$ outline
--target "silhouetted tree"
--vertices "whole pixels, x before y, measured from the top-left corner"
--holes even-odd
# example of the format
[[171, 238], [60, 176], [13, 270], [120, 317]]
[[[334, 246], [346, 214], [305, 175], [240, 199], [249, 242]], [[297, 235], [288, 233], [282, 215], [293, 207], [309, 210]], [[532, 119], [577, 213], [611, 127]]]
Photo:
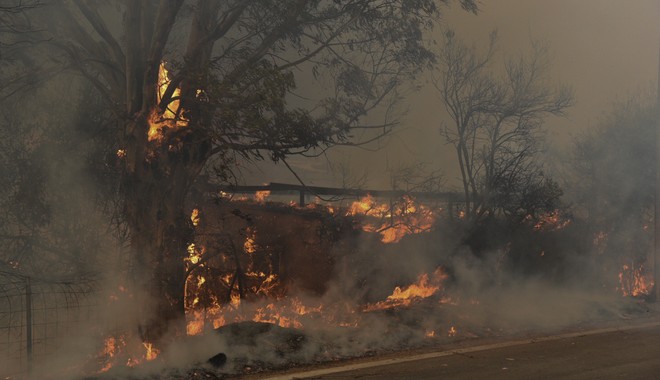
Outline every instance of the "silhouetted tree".
[[448, 31], [445, 35], [444, 44], [439, 55], [438, 74], [435, 85], [454, 124], [444, 129], [446, 139], [455, 147], [461, 174], [467, 218], [474, 222], [500, 213], [520, 219], [528, 215], [534, 216], [538, 212], [554, 208], [561, 192], [557, 184], [545, 176], [537, 160], [541, 139], [541, 126], [546, 116], [561, 115], [573, 102], [571, 90], [564, 87], [554, 91], [547, 81], [547, 49], [543, 44], [533, 43], [530, 56], [506, 61], [503, 75], [492, 72], [496, 41], [496, 34], [492, 32], [485, 52], [481, 53], [457, 39], [453, 31]]

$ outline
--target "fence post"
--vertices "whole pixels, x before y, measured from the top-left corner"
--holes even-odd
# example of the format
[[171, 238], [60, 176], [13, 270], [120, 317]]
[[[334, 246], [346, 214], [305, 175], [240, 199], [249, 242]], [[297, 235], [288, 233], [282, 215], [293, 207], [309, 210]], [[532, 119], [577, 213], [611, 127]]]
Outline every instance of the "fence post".
[[300, 207], [304, 207], [305, 205], [305, 190], [303, 189], [302, 188], [299, 192], [299, 205]]
[[26, 344], [27, 358], [28, 374], [31, 374], [32, 364], [33, 345], [32, 332], [32, 316], [31, 281], [30, 277], [26, 277], [26, 290], [25, 294], [26, 300]]

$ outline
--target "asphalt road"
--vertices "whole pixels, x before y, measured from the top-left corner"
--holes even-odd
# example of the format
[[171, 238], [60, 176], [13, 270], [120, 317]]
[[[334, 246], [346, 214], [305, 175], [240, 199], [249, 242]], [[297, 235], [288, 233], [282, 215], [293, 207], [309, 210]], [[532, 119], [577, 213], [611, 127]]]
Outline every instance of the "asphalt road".
[[269, 377], [274, 380], [295, 379], [456, 379], [464, 380], [483, 379], [495, 380], [500, 379], [640, 379], [648, 380], [660, 379], [660, 322], [654, 322], [643, 325], [620, 328], [611, 328], [533, 339], [505, 342], [466, 348], [350, 364], [344, 366], [309, 370], [305, 372], [292, 373]]

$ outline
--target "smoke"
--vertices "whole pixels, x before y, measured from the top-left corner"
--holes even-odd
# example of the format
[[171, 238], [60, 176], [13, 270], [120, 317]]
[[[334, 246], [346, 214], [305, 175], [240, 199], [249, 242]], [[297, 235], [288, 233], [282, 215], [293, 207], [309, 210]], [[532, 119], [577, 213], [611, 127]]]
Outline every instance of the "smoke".
[[[382, 244], [379, 234], [363, 233], [339, 237], [342, 244], [335, 244], [330, 255], [337, 259], [331, 266], [298, 268], [312, 270], [311, 277], [318, 276], [320, 270], [332, 271], [324, 291], [319, 293], [291, 283], [285, 298], [278, 299], [258, 298], [242, 301], [239, 311], [247, 322], [230, 323], [214, 331], [210, 324], [203, 335], [172, 338], [172, 345], [161, 347], [157, 361], [143, 361], [133, 368], [123, 365], [126, 357], [143, 358], [144, 350], [136, 334], [137, 316], [132, 314], [137, 297], [132, 291], [118, 289], [118, 277], [99, 297], [100, 316], [88, 324], [80, 326], [56, 355], [43, 361], [34, 373], [44, 377], [79, 378], [78, 373], [97, 373], [104, 362], [100, 338], [113, 336], [125, 343], [122, 361], [114, 361], [114, 367], [94, 377], [112, 379], [158, 376], [166, 378], [186, 376], [195, 371], [231, 373], [235, 374], [412, 348], [438, 345], [474, 337], [490, 338], [529, 333], [544, 334], [580, 324], [586, 326], [647, 311], [646, 306], [630, 299], [623, 299], [612, 289], [601, 290], [584, 284], [599, 283], [602, 273], [598, 267], [588, 267], [588, 252], [581, 257], [568, 255], [550, 265], [537, 264], [531, 272], [528, 265], [521, 265], [513, 252], [517, 249], [537, 253], [530, 242], [523, 249], [521, 244], [486, 250], [476, 249], [465, 243], [468, 232], [456, 226], [460, 221], [450, 223], [440, 220], [432, 232], [409, 235], [396, 244]], [[432, 274], [439, 266], [446, 275], [437, 293], [427, 298], [417, 298], [408, 306], [366, 311], [368, 306], [384, 300], [398, 287], [403, 288], [416, 282], [421, 274]], [[283, 314], [271, 323], [250, 322], [251, 317], [266, 309], [271, 304]], [[298, 315], [287, 311], [292, 299], [311, 308], [321, 305], [320, 312]], [[207, 360], [220, 353], [226, 354], [227, 364], [216, 369]], [[555, 238], [568, 238], [571, 230], [567, 227], [559, 231], [538, 232], [537, 236], [555, 234]], [[297, 328], [277, 326], [295, 316], [300, 324]], [[304, 237], [307, 229], [314, 230], [314, 224], [298, 225], [298, 238]], [[266, 234], [255, 221], [257, 238]], [[540, 259], [552, 259], [552, 252], [548, 251]], [[306, 254], [319, 255], [309, 250]]]
[[[567, 258], [563, 266], [576, 269], [559, 277], [554, 273], [526, 274], [512, 262], [507, 249], [477, 253], [452, 232], [433, 231], [433, 233], [407, 236], [399, 244], [383, 245], [374, 235], [364, 234], [357, 240], [358, 247], [350, 253], [334, 252], [335, 257], [340, 257], [326, 291], [321, 295], [313, 295], [300, 289], [288, 293], [287, 298], [298, 298], [303, 305], [324, 305], [321, 313], [300, 317], [301, 330], [247, 323], [226, 326], [200, 338], [197, 350], [173, 348], [172, 363], [189, 364], [212, 355], [221, 351], [228, 356], [228, 364], [222, 371], [242, 373], [246, 368], [261, 369], [371, 354], [384, 351], [439, 344], [453, 340], [477, 337], [509, 336], [533, 331], [540, 335], [578, 324], [587, 325], [613, 319], [627, 318], [626, 314], [646, 312], [645, 306], [634, 301], [624, 300], [612, 289], [602, 291], [583, 284], [600, 281], [600, 269], [583, 266], [584, 258]], [[420, 274], [433, 272], [440, 265], [449, 275], [438, 294], [427, 299], [417, 299], [410, 306], [365, 312], [365, 306], [384, 299], [396, 288], [414, 283]], [[246, 316], [270, 303], [280, 308], [288, 302], [265, 300], [241, 305]], [[212, 341], [214, 350], [205, 350]]]
[[[126, 300], [108, 301], [120, 293], [119, 286], [125, 284], [126, 262], [121, 248], [123, 243], [113, 213], [116, 204], [113, 167], [105, 160], [114, 148], [103, 141], [106, 136], [105, 113], [90, 89], [82, 85], [78, 78], [62, 75], [52, 79], [40, 87], [20, 96], [6, 101], [2, 116], [3, 153], [2, 157], [3, 187], [2, 217], [0, 222], [2, 251], [0, 255], [1, 327], [6, 334], [0, 340], [3, 351], [0, 375], [21, 374], [26, 372], [27, 324], [32, 328], [32, 375], [42, 378], [68, 378], [73, 373], [82, 373], [95, 352], [102, 348], [103, 332], [120, 325], [122, 329], [136, 324], [128, 311], [136, 308]], [[27, 282], [31, 283], [31, 323], [27, 319]]]
[[[229, 359], [222, 371], [233, 372], [361, 355], [388, 350], [438, 344], [468, 337], [513, 334], [533, 330], [541, 334], [578, 323], [592, 323], [647, 311], [648, 306], [633, 299], [621, 299], [616, 288], [622, 286], [617, 277], [623, 265], [636, 266], [648, 258], [650, 241], [647, 189], [653, 189], [649, 163], [654, 121], [635, 112], [625, 117], [615, 116], [610, 129], [630, 132], [605, 134], [608, 140], [600, 141], [595, 134], [586, 136], [599, 154], [581, 162], [601, 162], [601, 177], [586, 177], [592, 169], [577, 174], [573, 184], [591, 184], [591, 188], [566, 188], [577, 204], [576, 219], [589, 215], [592, 225], [573, 223], [563, 231], [523, 235], [511, 246], [500, 244], [482, 250], [466, 240], [470, 232], [448, 224], [438, 224], [432, 233], [404, 238], [399, 244], [383, 245], [377, 235], [343, 236], [348, 243], [335, 245], [330, 255], [336, 262], [302, 269], [311, 273], [292, 273], [300, 278], [330, 278], [322, 292], [305, 291], [293, 282], [287, 297], [295, 297], [306, 305], [325, 305], [321, 312], [301, 317], [302, 330], [246, 324], [177, 341], [159, 354], [160, 359], [129, 368], [117, 361], [107, 378], [183, 373], [194, 367], [211, 368], [206, 360], [222, 351]], [[112, 157], [117, 147], [89, 143], [103, 141], [102, 114], [80, 106], [90, 98], [71, 98], [72, 93], [87, 93], [78, 82], [68, 77], [52, 82], [31, 100], [10, 106], [21, 130], [3, 137], [4, 141], [25, 144], [23, 162], [32, 162], [32, 177], [16, 179], [22, 187], [13, 205], [30, 206], [7, 211], [8, 215], [42, 221], [30, 234], [32, 245], [5, 249], [8, 263], [20, 256], [23, 270], [32, 277], [95, 279], [91, 316], [71, 321], [66, 337], [57, 343], [57, 353], [40, 357], [32, 375], [39, 378], [65, 378], [98, 371], [104, 360], [98, 357], [108, 336], [124, 341], [128, 356], [143, 357], [144, 350], [138, 338], [136, 304], [150, 299], [126, 284], [127, 263], [122, 238], [111, 216], [115, 207]], [[485, 4], [481, 16], [447, 13], [454, 27], [468, 38], [484, 35], [498, 25], [506, 53], [525, 43], [533, 24], [532, 36], [547, 36], [555, 54], [554, 75], [575, 87], [578, 103], [567, 120], [554, 120], [553, 147], [564, 148], [576, 130], [591, 124], [612, 97], [653, 78], [656, 72], [656, 1], [639, 2], [634, 8], [619, 4], [572, 4], [572, 12], [567, 14], [560, 5], [549, 2], [510, 1], [497, 7]], [[329, 153], [331, 158], [350, 157], [345, 165], [356, 173], [367, 172], [372, 187], [391, 186], [388, 170], [397, 162], [416, 161], [432, 162], [446, 171], [451, 186], [458, 176], [450, 150], [444, 145], [437, 126], [445, 116], [437, 112], [439, 102], [428, 85], [406, 98], [411, 108], [403, 122], [405, 129], [377, 154], [343, 150]], [[409, 307], [363, 312], [364, 306], [384, 300], [396, 289], [415, 283], [420, 275], [433, 273], [440, 266], [449, 274], [436, 296], [417, 300]], [[302, 175], [314, 184], [326, 184], [328, 164], [304, 160], [297, 163]], [[240, 305], [245, 315], [253, 315], [273, 301], [262, 300]], [[274, 180], [272, 171], [266, 168], [257, 174], [259, 182]], [[302, 242], [294, 248], [300, 255], [311, 252]], [[603, 60], [601, 52], [618, 52]], [[516, 20], [502, 25], [506, 15]], [[281, 230], [289, 236], [298, 230]], [[9, 368], [3, 357], [0, 368]], [[87, 307], [73, 311], [86, 314]], [[607, 235], [593, 244], [600, 234]]]

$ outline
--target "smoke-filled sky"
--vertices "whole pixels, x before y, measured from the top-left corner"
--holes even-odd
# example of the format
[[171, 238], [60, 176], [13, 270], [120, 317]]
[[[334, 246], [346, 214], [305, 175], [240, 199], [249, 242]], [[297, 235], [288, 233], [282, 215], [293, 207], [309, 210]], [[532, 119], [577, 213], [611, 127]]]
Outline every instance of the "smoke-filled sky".
[[[481, 0], [479, 15], [474, 15], [463, 11], [455, 5], [445, 12], [444, 27], [454, 29], [459, 38], [483, 47], [491, 30], [498, 29], [498, 55], [494, 61], [501, 64], [506, 56], [515, 56], [526, 52], [532, 40], [543, 40], [549, 43], [552, 58], [550, 76], [553, 81], [572, 86], [577, 104], [569, 110], [567, 118], [548, 118], [545, 123], [548, 139], [548, 157], [557, 157], [558, 153], [569, 149], [572, 139], [583, 131], [594, 126], [615, 100], [654, 89], [657, 82], [660, 39], [660, 0]], [[328, 157], [314, 160], [298, 159], [291, 160], [307, 183], [318, 185], [340, 185], [329, 173], [329, 163], [350, 165], [354, 176], [359, 177], [363, 172], [369, 171], [367, 187], [388, 188], [390, 183], [387, 170], [415, 162], [425, 162], [429, 170], [441, 170], [445, 175], [448, 188], [457, 185], [459, 174], [452, 147], [447, 145], [439, 132], [441, 123], [449, 123], [440, 100], [426, 73], [420, 80], [421, 89], [408, 92], [405, 102], [408, 112], [394, 136], [380, 144], [385, 146], [377, 152], [368, 152], [357, 148], [337, 149], [329, 153]], [[246, 182], [295, 182], [295, 178], [280, 165], [276, 169], [264, 164], [244, 177]], [[441, 30], [436, 30], [437, 40], [441, 40]]]

